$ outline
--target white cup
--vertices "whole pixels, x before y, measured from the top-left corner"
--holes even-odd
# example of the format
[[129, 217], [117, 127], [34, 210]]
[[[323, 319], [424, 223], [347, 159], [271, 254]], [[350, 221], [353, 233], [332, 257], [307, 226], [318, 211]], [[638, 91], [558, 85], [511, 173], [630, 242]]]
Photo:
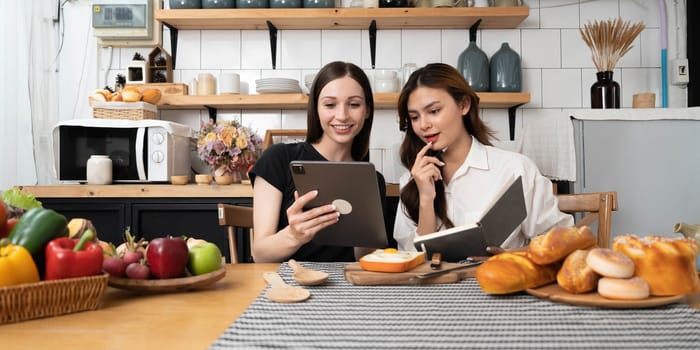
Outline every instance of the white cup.
[[489, 0], [474, 0], [474, 7], [490, 7]]
[[221, 73], [219, 80], [219, 94], [240, 94], [240, 75], [236, 73]]
[[378, 0], [364, 0], [364, 8], [378, 8], [379, 6]]
[[198, 86], [197, 95], [216, 95], [216, 78], [210, 73], [200, 73], [197, 78], [198, 82]]

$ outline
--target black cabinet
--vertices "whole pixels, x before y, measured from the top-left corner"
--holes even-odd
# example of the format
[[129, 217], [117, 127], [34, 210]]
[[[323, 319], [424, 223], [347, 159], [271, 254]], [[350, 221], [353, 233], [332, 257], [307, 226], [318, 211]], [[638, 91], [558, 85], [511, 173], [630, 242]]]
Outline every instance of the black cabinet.
[[[231, 261], [228, 246], [227, 229], [218, 225], [217, 203], [225, 203], [237, 205], [252, 205], [252, 198], [39, 198], [45, 207], [58, 211], [69, 219], [79, 217], [91, 220], [97, 229], [99, 238], [117, 245], [123, 242], [123, 234], [128, 226], [137, 238], [143, 237], [148, 240], [158, 237], [169, 236], [184, 236], [200, 238], [217, 244], [227, 261]], [[239, 233], [237, 244], [239, 258], [243, 261], [251, 261], [248, 236]]]

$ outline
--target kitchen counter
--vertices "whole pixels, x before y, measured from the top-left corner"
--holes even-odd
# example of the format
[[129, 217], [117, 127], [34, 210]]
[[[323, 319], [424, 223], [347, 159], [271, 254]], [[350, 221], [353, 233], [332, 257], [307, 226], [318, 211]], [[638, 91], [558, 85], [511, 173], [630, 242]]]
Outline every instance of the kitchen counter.
[[[181, 185], [159, 184], [114, 184], [110, 185], [50, 185], [28, 186], [18, 186], [22, 191], [31, 193], [38, 198], [253, 198], [252, 186], [248, 184], [235, 184], [223, 186], [215, 185], [201, 185], [193, 184]], [[387, 184], [387, 197], [397, 197], [399, 193], [398, 184]]]

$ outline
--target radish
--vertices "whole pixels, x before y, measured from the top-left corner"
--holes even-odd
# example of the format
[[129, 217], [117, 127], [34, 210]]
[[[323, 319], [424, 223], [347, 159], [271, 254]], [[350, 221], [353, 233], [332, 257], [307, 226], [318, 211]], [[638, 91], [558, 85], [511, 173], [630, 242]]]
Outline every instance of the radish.
[[127, 264], [122, 259], [115, 256], [105, 256], [103, 262], [103, 270], [108, 273], [112, 276], [119, 277], [123, 277], [126, 273]]
[[143, 252], [139, 251], [126, 251], [123, 256], [123, 260], [126, 264], [127, 266], [133, 263], [137, 263], [142, 259], [144, 258]]
[[126, 268], [126, 274], [128, 278], [133, 279], [139, 279], [144, 280], [149, 279], [150, 275], [150, 271], [147, 265], [136, 262], [138, 263], [133, 263], [129, 264]]

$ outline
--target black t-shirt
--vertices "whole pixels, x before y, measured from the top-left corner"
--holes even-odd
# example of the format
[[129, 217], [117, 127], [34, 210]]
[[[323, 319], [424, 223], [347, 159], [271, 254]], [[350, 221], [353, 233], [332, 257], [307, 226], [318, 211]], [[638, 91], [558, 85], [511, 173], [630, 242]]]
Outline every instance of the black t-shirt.
[[[296, 189], [289, 168], [289, 163], [293, 160], [327, 161], [311, 144], [304, 142], [286, 144], [280, 143], [271, 145], [260, 157], [249, 174], [250, 180], [254, 185], [255, 177], [260, 176], [282, 193], [282, 205], [277, 226], [277, 232], [288, 226], [288, 218], [285, 210], [294, 203], [294, 193]], [[334, 261], [342, 262], [355, 261], [353, 247], [342, 247], [316, 244], [311, 240], [298, 249], [290, 258], [301, 261], [335, 262]], [[377, 178], [381, 195], [385, 193], [386, 189], [385, 181], [381, 173], [377, 172]], [[385, 209], [384, 195], [382, 196], [382, 205]]]

